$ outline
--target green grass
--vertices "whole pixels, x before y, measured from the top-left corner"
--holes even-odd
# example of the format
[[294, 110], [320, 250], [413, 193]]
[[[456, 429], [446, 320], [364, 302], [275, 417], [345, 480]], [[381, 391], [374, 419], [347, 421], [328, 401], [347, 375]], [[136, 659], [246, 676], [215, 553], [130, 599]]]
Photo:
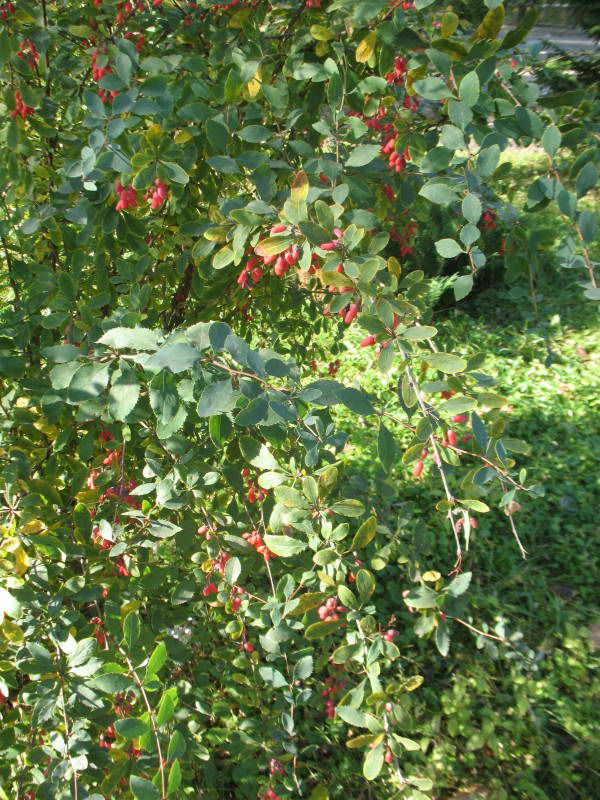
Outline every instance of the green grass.
[[[537, 316], [522, 285], [496, 284], [457, 306], [441, 302], [437, 315], [439, 348], [461, 354], [480, 350], [489, 354], [484, 371], [497, 379], [497, 391], [507, 397], [509, 435], [531, 443], [531, 455], [518, 457], [518, 465], [527, 469], [527, 483], [543, 484], [546, 496], [525, 499], [515, 521], [529, 557], [522, 561], [505, 517], [498, 511], [481, 518], [464, 567], [474, 571], [473, 591], [466, 617], [479, 627], [503, 624], [515, 647], [481, 648], [467, 630], [456, 630], [449, 659], [443, 665], [432, 642], [415, 641], [412, 631], [404, 631], [401, 649], [413, 671], [425, 675], [424, 688], [415, 695], [413, 730], [425, 734], [429, 774], [435, 783], [434, 797], [442, 799], [471, 787], [471, 798], [546, 800], [559, 791], [564, 799], [600, 796], [600, 739], [597, 732], [597, 707], [600, 700], [599, 655], [590, 648], [588, 625], [600, 621], [600, 514], [600, 333], [597, 304], [584, 299], [573, 274], [547, 265], [540, 278]], [[360, 490], [368, 486], [372, 501], [379, 504], [391, 529], [400, 531], [408, 552], [417, 550], [421, 563], [446, 575], [453, 564], [453, 544], [433, 506], [443, 495], [435, 475], [428, 473], [416, 487], [410, 468], [399, 465], [386, 478], [377, 465], [373, 417], [360, 421], [339, 411], [339, 419], [350, 435], [348, 447], [353, 467], [347, 479]], [[399, 377], [394, 371], [384, 379], [377, 373], [372, 352], [358, 348], [359, 331], [347, 333], [342, 344], [340, 377], [382, 397], [392, 397]], [[381, 581], [390, 595], [390, 612], [403, 613], [399, 592], [411, 584], [401, 565], [383, 570]], [[548, 208], [543, 224], [553, 225], [558, 239], [565, 230], [564, 220]], [[528, 170], [520, 153], [516, 156], [517, 174], [524, 181]], [[322, 339], [321, 348], [335, 345]], [[408, 441], [397, 426], [398, 437]]]

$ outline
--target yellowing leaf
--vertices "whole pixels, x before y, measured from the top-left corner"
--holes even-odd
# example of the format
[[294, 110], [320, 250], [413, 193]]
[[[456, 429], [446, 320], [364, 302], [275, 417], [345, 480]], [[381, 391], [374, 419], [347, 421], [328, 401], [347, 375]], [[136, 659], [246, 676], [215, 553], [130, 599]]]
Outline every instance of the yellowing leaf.
[[17, 625], [5, 617], [0, 628], [0, 632], [5, 639], [12, 644], [22, 644], [25, 640], [23, 633]]
[[311, 25], [310, 32], [313, 37], [314, 38], [319, 41], [325, 42], [335, 38], [335, 34], [326, 27], [321, 25]]
[[19, 531], [20, 533], [28, 535], [29, 534], [35, 534], [40, 532], [45, 529], [44, 523], [40, 520], [35, 519], [28, 522], [20, 526]]
[[246, 84], [246, 90], [250, 99], [254, 99], [260, 91], [262, 82], [261, 71], [261, 67], [259, 66], [256, 72], [254, 77]]
[[439, 572], [435, 571], [426, 571], [422, 576], [423, 580], [429, 582], [436, 582], [441, 576]]
[[452, 35], [457, 28], [459, 23], [459, 17], [453, 12], [446, 12], [442, 18], [441, 25], [441, 34], [443, 38], [447, 38]]
[[471, 40], [477, 41], [485, 39], [495, 39], [500, 32], [504, 22], [505, 14], [504, 6], [501, 5], [488, 11], [483, 20], [471, 37]]
[[411, 692], [415, 690], [421, 686], [425, 679], [420, 675], [416, 675], [408, 679], [402, 684], [402, 688], [404, 691]]
[[210, 241], [221, 242], [225, 242], [227, 234], [227, 229], [220, 227], [216, 227], [210, 228], [204, 233], [204, 238]]
[[427, 73], [427, 65], [422, 65], [408, 71], [405, 83], [406, 90], [409, 95], [414, 95], [417, 93], [413, 87], [414, 82], [421, 79], [425, 77]]
[[401, 273], [401, 266], [398, 260], [394, 257], [389, 257], [387, 261], [387, 268], [389, 273], [398, 277]]
[[251, 8], [244, 8], [235, 13], [231, 18], [229, 23], [229, 27], [235, 29], [242, 29], [245, 25], [249, 17], [251, 12]]
[[291, 201], [297, 205], [306, 200], [309, 192], [309, 183], [307, 175], [302, 169], [296, 174], [292, 183], [291, 192]]
[[327, 53], [329, 49], [329, 44], [323, 41], [319, 41], [315, 48], [315, 52], [317, 56], [321, 57]]
[[359, 44], [356, 51], [356, 61], [360, 63], [367, 63], [375, 52], [376, 32], [372, 30]]
[[189, 141], [193, 138], [191, 133], [187, 130], [183, 130], [178, 132], [174, 138], [175, 143], [179, 144], [183, 144]]

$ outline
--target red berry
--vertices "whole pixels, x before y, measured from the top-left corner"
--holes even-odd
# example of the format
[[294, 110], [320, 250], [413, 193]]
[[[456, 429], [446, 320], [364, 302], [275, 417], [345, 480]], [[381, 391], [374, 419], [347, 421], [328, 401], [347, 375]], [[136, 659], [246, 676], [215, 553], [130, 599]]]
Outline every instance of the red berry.
[[467, 421], [468, 417], [465, 415], [456, 415], [452, 417], [452, 422], [457, 423], [463, 423]]
[[450, 429], [447, 433], [447, 439], [449, 443], [453, 447], [457, 445], [458, 438], [456, 432]]
[[369, 335], [361, 341], [360, 346], [361, 347], [368, 347], [374, 345], [376, 342], [376, 337], [373, 335]]
[[244, 650], [249, 653], [254, 651], [254, 648], [252, 644], [248, 642], [246, 642], [243, 646]]
[[421, 475], [423, 471], [423, 465], [424, 467], [423, 461], [418, 461], [415, 465], [413, 469], [413, 476], [418, 479]]

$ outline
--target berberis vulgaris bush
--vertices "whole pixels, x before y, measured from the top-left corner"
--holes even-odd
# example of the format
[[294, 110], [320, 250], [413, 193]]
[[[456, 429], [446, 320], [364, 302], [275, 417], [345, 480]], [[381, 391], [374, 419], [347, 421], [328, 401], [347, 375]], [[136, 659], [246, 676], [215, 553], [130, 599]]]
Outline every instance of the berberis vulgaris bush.
[[[443, 327], [433, 326], [429, 268], [441, 258], [456, 262], [455, 299], [465, 298], [486, 263], [486, 240], [497, 219], [511, 214], [494, 196], [493, 181], [502, 151], [512, 143], [542, 142], [549, 168], [529, 189], [529, 212], [555, 201], [573, 226], [561, 256], [592, 299], [598, 292], [588, 249], [597, 219], [578, 204], [598, 179], [581, 114], [559, 98], [543, 104], [512, 58], [535, 16], [502, 37], [503, 5], [491, 0], [477, 28], [433, 0], [244, 2], [17, 0], [1, 4], [0, 232], [3, 300], [0, 335], [2, 492], [0, 672], [0, 797], [8, 800], [219, 798], [427, 797], [432, 787], [411, 708], [422, 680], [399, 640], [430, 644], [432, 659], [443, 658], [469, 604], [470, 548], [481, 514], [499, 514], [520, 558], [521, 543], [512, 517], [535, 489], [518, 459], [528, 447], [505, 430], [502, 398], [480, 352], [464, 357], [445, 350]], [[440, 537], [454, 543], [427, 567], [379, 513], [379, 498], [354, 492], [344, 475], [351, 458], [337, 421], [340, 407], [370, 422], [383, 472], [437, 475]], [[333, 353], [322, 375], [311, 348], [318, 333], [341, 337], [356, 330], [375, 371], [395, 389], [376, 397], [336, 379], [340, 361]], [[454, 228], [428, 252], [418, 251], [418, 233], [442, 208]], [[506, 249], [518, 250], [523, 228], [513, 223]]]

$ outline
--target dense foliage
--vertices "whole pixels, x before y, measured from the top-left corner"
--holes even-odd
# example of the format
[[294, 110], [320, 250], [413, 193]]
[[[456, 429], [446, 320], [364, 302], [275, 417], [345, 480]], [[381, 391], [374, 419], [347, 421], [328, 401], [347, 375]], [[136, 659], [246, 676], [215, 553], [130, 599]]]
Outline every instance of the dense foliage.
[[[472, 620], [469, 589], [474, 569], [469, 548], [485, 515], [500, 514], [517, 556], [526, 554], [513, 518], [544, 493], [519, 462], [530, 448], [506, 423], [506, 400], [485, 368], [486, 352], [457, 355], [433, 318], [443, 272], [458, 303], [484, 282], [489, 265], [501, 260], [510, 281], [523, 280], [535, 307], [537, 274], [551, 239], [534, 217], [551, 204], [565, 220], [565, 234], [556, 257], [578, 284], [581, 303], [599, 299], [591, 247], [599, 226], [585, 199], [598, 182], [596, 100], [589, 91], [542, 97], [513, 54], [536, 17], [500, 38], [505, 8], [488, 0], [477, 26], [434, 1], [310, 0], [283, 4], [77, 1], [0, 4], [3, 121], [0, 132], [4, 306], [0, 336], [3, 495], [0, 688], [2, 699], [0, 795], [18, 800], [201, 797], [269, 798], [428, 797], [443, 749], [429, 757], [436, 726], [419, 712], [424, 681], [410, 653], [427, 648], [433, 671], [443, 672], [455, 630], [466, 631], [491, 658], [505, 647], [516, 681], [532, 653], [501, 620]], [[546, 159], [521, 208], [498, 197], [511, 169], [501, 155], [514, 144], [540, 144]], [[345, 414], [374, 431], [379, 490], [371, 493], [353, 470]], [[392, 478], [406, 468], [417, 482], [431, 472], [440, 490], [406, 515], [389, 513]], [[356, 329], [383, 391], [340, 379], [341, 339]], [[443, 697], [460, 733], [469, 720], [463, 695]], [[483, 720], [479, 744], [498, 754], [507, 746]], [[582, 676], [565, 671], [570, 685]]]

